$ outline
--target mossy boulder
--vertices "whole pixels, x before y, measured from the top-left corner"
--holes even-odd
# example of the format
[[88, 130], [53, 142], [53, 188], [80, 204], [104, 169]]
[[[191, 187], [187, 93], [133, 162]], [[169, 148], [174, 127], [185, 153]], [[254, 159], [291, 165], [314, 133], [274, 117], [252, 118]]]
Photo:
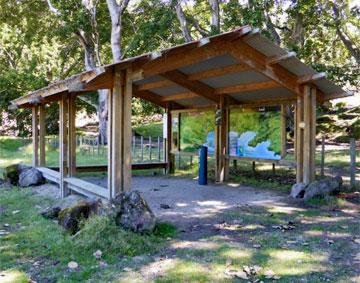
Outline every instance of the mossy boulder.
[[134, 232], [141, 233], [145, 233], [152, 232], [154, 229], [156, 224], [156, 220], [155, 216], [148, 205], [145, 200], [138, 191], [132, 191], [128, 192], [125, 192], [118, 195], [116, 197], [112, 202], [115, 212], [115, 221], [117, 225], [130, 230]]
[[66, 208], [60, 211], [58, 215], [58, 221], [61, 226], [72, 234], [74, 234], [80, 230], [80, 225], [81, 221], [87, 219], [93, 214], [97, 214], [101, 205], [101, 201], [91, 200], [86, 201], [82, 201], [75, 205], [71, 207]]
[[9, 166], [8, 166], [4, 168], [4, 171], [3, 176], [5, 181], [10, 182], [10, 184], [15, 185], [19, 184], [18, 183], [20, 171], [19, 173], [19, 166], [18, 164], [14, 164]]

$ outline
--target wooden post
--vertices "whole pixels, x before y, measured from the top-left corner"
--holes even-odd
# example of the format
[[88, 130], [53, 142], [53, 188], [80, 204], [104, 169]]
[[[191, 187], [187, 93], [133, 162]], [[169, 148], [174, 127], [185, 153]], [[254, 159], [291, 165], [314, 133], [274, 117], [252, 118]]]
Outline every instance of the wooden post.
[[217, 111], [221, 111], [220, 115], [221, 115], [220, 121], [218, 125], [216, 125], [216, 142], [215, 147], [216, 145], [215, 151], [216, 167], [216, 182], [222, 182], [227, 181], [228, 177], [229, 167], [229, 160], [224, 156], [228, 154], [228, 145], [229, 123], [229, 111], [227, 101], [225, 97], [221, 95], [220, 99], [220, 103]]
[[46, 144], [46, 124], [45, 126], [46, 114], [45, 105], [43, 104], [41, 104], [39, 108], [39, 166], [43, 167], [46, 166], [46, 154], [45, 150]]
[[162, 161], [161, 160], [161, 155], [160, 142], [160, 138], [158, 135], [157, 141], [158, 155], [158, 162]]
[[32, 159], [32, 163], [34, 167], [39, 166], [39, 154], [38, 156], [39, 148], [39, 131], [38, 127], [39, 125], [38, 112], [38, 108], [40, 108], [36, 105], [32, 107], [32, 142], [33, 152]]
[[144, 159], [144, 149], [143, 136], [141, 136], [141, 159], [142, 163]]
[[69, 193], [69, 191], [66, 183], [64, 180], [66, 176], [67, 178], [68, 172], [68, 116], [68, 102], [67, 94], [63, 94], [61, 98], [60, 103], [60, 112], [59, 135], [59, 148], [60, 146], [59, 155], [60, 153], [59, 159], [60, 163], [59, 167], [60, 171], [60, 193], [62, 198], [66, 197]]
[[69, 167], [68, 176], [71, 177], [75, 175], [76, 173], [76, 128], [75, 124], [76, 116], [76, 96], [72, 95], [69, 95], [68, 98], [68, 105], [67, 103], [68, 109], [68, 157]]
[[304, 145], [303, 141], [304, 141], [303, 137], [304, 133], [303, 128], [302, 129], [301, 125], [303, 122], [303, 107], [304, 105], [302, 96], [297, 98], [296, 113], [296, 126], [295, 124], [296, 130], [296, 179], [297, 183], [299, 183], [303, 182], [303, 145]]
[[109, 161], [111, 164], [108, 169], [109, 171], [109, 198], [114, 198], [119, 192], [127, 191], [131, 189], [131, 118], [132, 83], [131, 76], [131, 72], [129, 69], [123, 70], [116, 68], [114, 78], [114, 86], [109, 96], [109, 118], [110, 132]]
[[316, 119], [316, 89], [309, 85], [305, 85], [304, 88], [304, 133], [303, 140], [304, 138], [303, 161], [303, 183], [308, 184], [315, 179], [315, 151]]
[[151, 163], [152, 159], [152, 139], [150, 135], [148, 139], [149, 145], [149, 160]]
[[324, 177], [324, 173], [325, 159], [325, 137], [323, 134], [322, 138], [321, 151], [321, 177]]
[[356, 143], [354, 138], [350, 138], [350, 184], [351, 188], [354, 188], [355, 186], [356, 180], [355, 176], [356, 168]]
[[173, 143], [172, 134], [172, 122], [171, 103], [170, 103], [166, 111], [167, 111], [167, 132], [166, 151], [166, 157], [167, 169], [167, 173], [172, 174], [175, 172], [174, 167], [175, 161], [175, 157], [171, 152]]
[[281, 158], [283, 158], [286, 156], [287, 150], [287, 145], [286, 128], [286, 105], [281, 105]]

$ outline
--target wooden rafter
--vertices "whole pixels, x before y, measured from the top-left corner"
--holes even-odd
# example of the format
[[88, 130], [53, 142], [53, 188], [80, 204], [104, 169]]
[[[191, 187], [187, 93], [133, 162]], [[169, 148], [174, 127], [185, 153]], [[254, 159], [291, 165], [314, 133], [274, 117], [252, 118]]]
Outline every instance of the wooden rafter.
[[268, 66], [267, 63], [268, 58], [263, 54], [240, 39], [233, 42], [227, 44], [227, 48], [232, 56], [233, 56], [250, 67], [261, 73], [296, 94], [302, 97], [302, 93], [300, 87], [297, 81], [298, 77], [279, 65]]
[[132, 88], [133, 96], [139, 98], [144, 99], [153, 103], [160, 106], [165, 108], [167, 106], [165, 102], [161, 100], [161, 96], [160, 96], [149, 91], [143, 90], [139, 90], [138, 87], [139, 86], [133, 85], [133, 90]]
[[169, 71], [161, 74], [162, 76], [171, 81], [185, 88], [198, 95], [215, 102], [217, 103], [219, 101], [219, 97], [216, 93], [215, 95], [215, 90], [211, 87], [199, 81], [192, 81], [188, 80], [187, 75], [186, 75], [181, 72], [177, 70], [173, 70], [175, 71]]
[[270, 65], [274, 65], [279, 63], [290, 59], [295, 57], [296, 55], [296, 53], [294, 52], [290, 52], [283, 55], [271, 57], [268, 58], [266, 63], [270, 66]]
[[227, 94], [244, 92], [265, 89], [275, 88], [280, 86], [279, 84], [273, 81], [266, 81], [264, 82], [260, 82], [247, 84], [243, 84], [231, 86], [224, 87], [216, 89], [215, 92], [217, 94], [225, 95]]
[[320, 73], [313, 74], [309, 75], [306, 75], [302, 77], [300, 77], [297, 81], [298, 84], [303, 84], [313, 82], [321, 79], [326, 78], [326, 73], [322, 72]]

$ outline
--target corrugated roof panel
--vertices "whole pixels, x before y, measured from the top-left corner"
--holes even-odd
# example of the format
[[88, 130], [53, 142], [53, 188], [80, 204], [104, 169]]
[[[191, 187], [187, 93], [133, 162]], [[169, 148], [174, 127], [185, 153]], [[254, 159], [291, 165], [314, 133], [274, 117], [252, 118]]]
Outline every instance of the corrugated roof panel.
[[154, 89], [151, 90], [151, 92], [153, 92], [159, 95], [163, 96], [172, 95], [185, 92], [187, 92], [189, 91], [185, 88], [177, 85], [173, 85], [173, 86], [166, 87]]
[[217, 77], [213, 77], [205, 79], [203, 79], [200, 81], [214, 88], [224, 87], [241, 84], [255, 83], [258, 82], [268, 81], [269, 79], [263, 75], [258, 72], [251, 70], [250, 71], [246, 71], [239, 73], [228, 74], [223, 76]]
[[314, 83], [320, 90], [326, 94], [338, 93], [342, 93], [343, 91], [343, 89], [339, 86], [336, 85], [332, 82], [324, 78], [324, 79], [319, 80], [314, 82]]
[[237, 93], [230, 95], [234, 98], [243, 102], [261, 100], [268, 100], [280, 98], [295, 98], [295, 95], [285, 88], [272, 88], [274, 89], [256, 90], [258, 91], [247, 92]]
[[281, 62], [280, 65], [282, 66], [289, 71], [294, 74], [301, 77], [302, 76], [315, 74], [317, 72], [313, 70], [313, 69], [302, 62], [299, 59], [294, 57], [294, 58], [289, 59]]
[[147, 83], [151, 83], [159, 81], [164, 80], [164, 78], [158, 75], [154, 76], [152, 76], [135, 82], [133, 82], [137, 85], [142, 85]]
[[283, 55], [287, 53], [287, 51], [281, 48], [275, 44], [270, 40], [259, 34], [258, 34], [251, 37], [247, 40], [246, 39], [246, 43], [260, 52], [269, 57]]
[[235, 58], [230, 55], [221, 55], [223, 56], [219, 56], [208, 59], [195, 64], [183, 67], [179, 69], [182, 72], [186, 74], [190, 74], [194, 73], [208, 70], [227, 66], [237, 64], [239, 63]]
[[205, 106], [211, 104], [213, 104], [214, 103], [210, 101], [205, 98], [198, 96], [200, 97], [196, 97], [189, 99], [177, 100], [176, 102], [184, 106]]

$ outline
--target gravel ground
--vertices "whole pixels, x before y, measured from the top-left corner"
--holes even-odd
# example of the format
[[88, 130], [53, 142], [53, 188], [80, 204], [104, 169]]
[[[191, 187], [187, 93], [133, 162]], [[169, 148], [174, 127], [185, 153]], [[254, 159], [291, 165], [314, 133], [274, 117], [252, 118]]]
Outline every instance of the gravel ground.
[[[186, 226], [193, 225], [199, 222], [203, 224], [207, 222], [217, 222], [221, 218], [222, 212], [228, 211], [238, 206], [247, 204], [250, 205], [267, 206], [282, 205], [286, 202], [286, 195], [279, 192], [243, 186], [233, 183], [229, 183], [225, 185], [211, 184], [204, 186], [198, 185], [197, 180], [186, 178], [153, 176], [155, 177], [134, 176], [132, 180], [133, 182], [133, 190], [140, 191], [159, 220], [176, 224], [178, 226]], [[107, 178], [85, 178], [89, 181], [106, 187]]]

